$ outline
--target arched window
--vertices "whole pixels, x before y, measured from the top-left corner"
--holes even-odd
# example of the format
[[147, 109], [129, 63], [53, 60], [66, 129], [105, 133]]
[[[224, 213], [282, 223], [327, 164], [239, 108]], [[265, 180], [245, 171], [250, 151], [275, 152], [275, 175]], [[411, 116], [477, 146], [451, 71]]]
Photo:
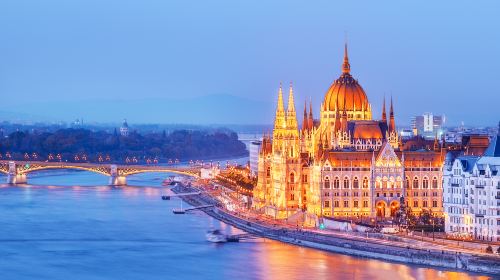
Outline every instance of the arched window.
[[290, 182], [291, 183], [295, 183], [294, 173], [292, 171], [289, 176]]
[[335, 177], [334, 182], [334, 188], [338, 189], [340, 186], [340, 181], [338, 177]]
[[294, 196], [293, 192], [290, 196], [290, 200], [293, 201], [294, 201]]
[[271, 167], [267, 167], [266, 174], [267, 177], [270, 177], [271, 175]]
[[418, 178], [416, 177], [414, 177], [413, 182], [413, 187], [414, 189], [418, 189], [419, 185]]
[[427, 177], [424, 177], [423, 180], [423, 185], [422, 185], [424, 189], [427, 189], [429, 186], [429, 181]]
[[357, 188], [355, 189], [359, 188], [359, 181], [357, 177], [354, 177], [353, 182], [353, 188]]
[[432, 188], [437, 189], [438, 187], [438, 181], [437, 177], [434, 177], [432, 183]]
[[330, 180], [328, 176], [326, 178], [325, 176], [324, 183], [324, 188], [329, 189], [330, 187]]
[[349, 188], [349, 178], [347, 177], [345, 177], [343, 182], [343, 186], [346, 190], [347, 189]]
[[367, 182], [369, 182], [367, 177], [364, 177], [363, 180], [363, 188], [368, 188], [369, 183]]
[[410, 187], [410, 185], [411, 181], [409, 177], [406, 177], [405, 180], [405, 185], [408, 190]]

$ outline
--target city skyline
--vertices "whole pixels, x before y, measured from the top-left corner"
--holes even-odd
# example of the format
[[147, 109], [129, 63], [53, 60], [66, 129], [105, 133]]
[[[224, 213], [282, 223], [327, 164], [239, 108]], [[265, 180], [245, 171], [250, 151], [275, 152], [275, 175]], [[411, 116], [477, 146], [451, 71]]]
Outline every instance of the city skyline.
[[[498, 116], [494, 108], [499, 98], [493, 83], [500, 61], [498, 51], [500, 41], [495, 36], [495, 2], [478, 5], [459, 3], [438, 3], [430, 7], [394, 2], [383, 7], [376, 3], [363, 3], [368, 8], [360, 10], [348, 3], [322, 3], [315, 7], [281, 3], [261, 5], [237, 4], [224, 1], [192, 7], [182, 4], [151, 2], [145, 5], [133, 2], [107, 2], [94, 5], [85, 1], [66, 3], [55, 1], [27, 5], [19, 1], [0, 4], [0, 35], [5, 39], [0, 48], [0, 88], [4, 101], [0, 107], [1, 116], [23, 116], [51, 120], [84, 118], [89, 121], [108, 122], [126, 117], [138, 123], [209, 123], [268, 124], [276, 106], [275, 96], [280, 82], [287, 84], [293, 80], [297, 100], [312, 100], [316, 111], [328, 87], [339, 73], [344, 42], [348, 41], [353, 72], [371, 98], [374, 116], [379, 116], [384, 95], [388, 98], [392, 95], [397, 104], [396, 113], [398, 123], [407, 124], [413, 116], [428, 112], [446, 115], [449, 125], [461, 124], [495, 126]], [[473, 20], [464, 20], [464, 11]]]

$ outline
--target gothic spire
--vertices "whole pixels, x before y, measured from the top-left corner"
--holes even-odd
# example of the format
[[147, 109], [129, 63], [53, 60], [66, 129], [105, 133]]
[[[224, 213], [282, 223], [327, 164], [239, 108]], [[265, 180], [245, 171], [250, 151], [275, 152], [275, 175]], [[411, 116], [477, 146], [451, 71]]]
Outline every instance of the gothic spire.
[[385, 95], [383, 101], [382, 116], [382, 122], [383, 120], [386, 124], [387, 122], [386, 110], [385, 101]]
[[347, 115], [345, 107], [344, 108], [341, 121], [341, 128], [342, 132], [347, 132]]
[[287, 110], [288, 113], [295, 113], [294, 99], [293, 92], [293, 87], [292, 82], [290, 82], [290, 86], [288, 99]]
[[286, 111], [284, 109], [284, 102], [283, 100], [282, 85], [280, 81], [280, 85], [278, 95], [278, 99], [277, 112], [282, 112]]
[[348, 74], [350, 73], [350, 66], [348, 56], [347, 43], [345, 43], [344, 54], [344, 58], [342, 68], [342, 72]]
[[309, 113], [308, 126], [311, 131], [314, 127], [313, 108], [312, 110], [312, 102], [310, 99]]
[[288, 100], [286, 118], [287, 128], [298, 131], [298, 125], [295, 108], [294, 102], [293, 87], [291, 82], [290, 84], [289, 95]]
[[304, 108], [303, 117], [302, 130], [305, 131], [309, 129], [309, 127], [308, 123], [309, 123], [307, 111], [307, 103], [308, 102], [304, 101]]
[[280, 85], [278, 93], [278, 100], [276, 112], [275, 121], [275, 128], [279, 128], [281, 129], [286, 127], [286, 119], [284, 105], [282, 89], [282, 86], [280, 82]]
[[390, 109], [390, 113], [389, 128], [389, 132], [391, 132], [395, 131], [395, 120], [394, 116], [393, 103], [392, 97], [391, 95]]

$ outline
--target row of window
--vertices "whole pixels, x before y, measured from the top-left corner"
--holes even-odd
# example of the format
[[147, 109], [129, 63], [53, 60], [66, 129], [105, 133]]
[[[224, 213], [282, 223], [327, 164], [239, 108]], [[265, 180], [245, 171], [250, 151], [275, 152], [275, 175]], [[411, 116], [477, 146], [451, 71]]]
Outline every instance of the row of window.
[[[340, 192], [332, 192], [333, 196], [337, 197], [340, 196]], [[362, 192], [362, 196], [364, 197], [368, 197], [369, 195], [369, 193], [367, 192]], [[346, 197], [350, 196], [350, 192], [343, 192], [343, 196]], [[359, 193], [357, 192], [353, 192], [353, 197], [358, 197], [359, 195]], [[330, 192], [325, 192], [324, 195], [326, 197], [330, 197]]]
[[[420, 183], [418, 177], [414, 177], [414, 178], [410, 187], [410, 181], [409, 177], [406, 177], [406, 187], [408, 188], [412, 187], [415, 189], [419, 188]], [[331, 184], [330, 177], [326, 176], [324, 179], [324, 188], [328, 189], [331, 188]], [[429, 178], [425, 177], [422, 180], [422, 188], [426, 189], [429, 188]], [[340, 177], [335, 177], [333, 181], [333, 188], [340, 188]], [[350, 181], [348, 177], [345, 177], [343, 181], [343, 188], [350, 188]], [[369, 188], [369, 181], [368, 177], [364, 177], [362, 183], [362, 188]], [[352, 184], [352, 188], [359, 188], [359, 181], [358, 177], [354, 177]], [[438, 178], [433, 176], [432, 183], [432, 188], [438, 188]], [[377, 181], [376, 187], [380, 188], [380, 187], [384, 188], [387, 187], [387, 181], [382, 181], [382, 183]], [[289, 183], [295, 183], [295, 173], [291, 172], [289, 176]], [[302, 182], [307, 184], [308, 180], [307, 174], [302, 174]], [[392, 182], [390, 185], [392, 187], [400, 187], [398, 182], [394, 185]], [[268, 167], [267, 172], [267, 176], [270, 177], [270, 167]]]
[[[429, 207], [428, 201], [423, 201], [421, 205], [418, 201], [414, 201], [413, 206], [415, 208], [421, 207], [425, 208]], [[343, 203], [343, 208], [349, 208], [350, 206], [350, 201], [348, 200], [344, 200]], [[336, 200], [334, 201], [333, 202], [333, 207], [337, 208], [340, 207], [340, 201]], [[330, 203], [329, 199], [324, 201], [324, 205], [325, 209], [330, 207]], [[359, 205], [359, 201], [355, 200], [354, 202], [353, 200], [353, 207], [358, 209]], [[364, 208], [368, 207], [368, 201], [364, 199], [362, 206]], [[432, 201], [432, 207], [437, 208], [438, 206], [438, 201]]]
[[[331, 186], [330, 178], [327, 175], [324, 180], [324, 188], [329, 189]], [[336, 176], [333, 182], [333, 188], [340, 188], [340, 179]], [[346, 189], [350, 187], [350, 181], [346, 176], [343, 181], [343, 188], [347, 188]], [[369, 184], [369, 181], [367, 177], [364, 177], [362, 183], [363, 188], [368, 188]], [[359, 181], [357, 177], [354, 177], [352, 187], [355, 188], [359, 188]]]
[[[334, 201], [333, 202], [333, 207], [337, 208], [340, 207], [340, 201], [336, 200]], [[349, 204], [350, 204], [348, 200], [344, 200], [343, 202], [343, 206], [344, 208], [348, 208], [350, 207]], [[368, 202], [369, 201], [366, 200], [362, 201], [362, 206], [363, 208], [367, 208], [368, 206]], [[330, 201], [326, 200], [325, 202], [324, 200], [324, 206], [325, 208], [329, 208], [330, 206]], [[358, 208], [359, 206], [359, 201], [353, 201], [353, 206], [354, 208]]]
[[[422, 204], [419, 203], [419, 201], [413, 201], [413, 207], [416, 208], [421, 207], [425, 208], [429, 207], [428, 205], [428, 201], [422, 201]], [[432, 201], [432, 207], [438, 207], [438, 201]]]
[[[429, 179], [425, 176], [422, 181], [422, 189], [429, 189]], [[331, 186], [331, 182], [329, 176], [324, 177], [324, 188], [329, 189]], [[383, 187], [381, 188], [387, 188], [389, 182], [385, 181], [380, 182], [377, 180], [376, 185], [377, 188]], [[340, 188], [340, 177], [335, 177], [333, 181], [333, 188]], [[418, 177], [414, 177], [412, 186], [415, 190], [419, 188], [419, 181]], [[343, 188], [350, 188], [350, 181], [348, 177], [345, 177], [343, 181]], [[368, 177], [364, 177], [362, 183], [362, 188], [369, 188], [369, 182]], [[354, 177], [352, 184], [352, 188], [359, 188], [359, 181], [357, 177]], [[432, 180], [432, 188], [438, 189], [438, 180], [436, 176]], [[390, 181], [389, 186], [393, 188], [396, 187], [400, 187], [399, 182], [394, 183]], [[410, 189], [410, 180], [407, 176], [406, 181], [406, 187]], [[290, 177], [293, 178], [293, 172]]]

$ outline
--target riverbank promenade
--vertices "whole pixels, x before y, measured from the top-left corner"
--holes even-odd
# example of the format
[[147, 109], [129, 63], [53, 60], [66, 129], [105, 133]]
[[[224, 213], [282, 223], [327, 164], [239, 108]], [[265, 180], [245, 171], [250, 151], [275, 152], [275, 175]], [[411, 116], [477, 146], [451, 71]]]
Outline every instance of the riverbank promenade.
[[200, 195], [182, 197], [185, 201], [194, 206], [212, 204], [217, 207], [202, 210], [207, 214], [215, 218], [258, 236], [293, 244], [333, 252], [369, 258], [380, 259], [393, 262], [409, 263], [413, 264], [482, 273], [500, 276], [500, 256], [487, 253], [478, 248], [459, 247], [453, 244], [426, 240], [418, 240], [417, 237], [412, 238], [389, 234], [344, 232], [325, 229], [309, 228], [300, 228], [282, 221], [271, 219], [252, 211], [229, 211], [217, 196], [217, 192], [209, 192], [202, 188], [190, 186], [179, 186], [171, 190], [177, 193], [203, 191]]

